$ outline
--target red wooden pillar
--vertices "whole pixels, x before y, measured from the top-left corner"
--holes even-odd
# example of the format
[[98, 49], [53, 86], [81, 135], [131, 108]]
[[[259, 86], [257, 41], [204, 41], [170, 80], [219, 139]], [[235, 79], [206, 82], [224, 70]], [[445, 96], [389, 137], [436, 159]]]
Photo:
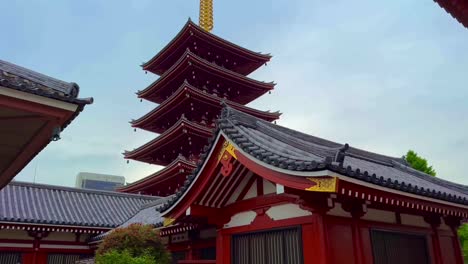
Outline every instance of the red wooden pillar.
[[33, 252], [31, 256], [27, 257], [27, 261], [31, 261], [30, 263], [38, 264], [42, 264], [47, 262], [47, 255], [45, 254], [39, 254], [40, 244], [41, 240], [49, 235], [49, 233], [47, 232], [33, 231], [28, 231], [28, 236], [32, 237], [34, 239], [33, 242]]
[[194, 256], [194, 251], [192, 245], [192, 243], [189, 243], [188, 247], [187, 258], [185, 259], [189, 260], [193, 260], [195, 259]]
[[230, 235], [224, 234], [223, 235], [222, 229], [218, 229], [217, 231], [216, 248], [216, 263], [219, 264], [230, 264], [231, 262], [231, 239]]
[[444, 220], [447, 225], [451, 228], [453, 234], [455, 255], [456, 257], [456, 264], [463, 264], [464, 262], [462, 249], [460, 241], [458, 235], [457, 231], [461, 224], [461, 219], [454, 217], [446, 217]]
[[359, 218], [353, 216], [352, 221], [352, 227], [353, 241], [355, 252], [356, 252], [355, 257], [355, 263], [364, 263], [364, 259], [362, 241], [360, 229], [359, 224]]
[[439, 233], [438, 229], [441, 223], [441, 220], [439, 216], [428, 216], [424, 218], [427, 223], [431, 225], [432, 231], [433, 232], [432, 236], [432, 240], [434, 255], [434, 263], [437, 264], [443, 264], [441, 247], [440, 244], [440, 240]]
[[320, 213], [313, 214], [313, 222], [302, 225], [303, 254], [304, 258], [304, 263], [327, 264], [327, 243], [326, 239], [325, 226], [323, 221], [323, 217]]
[[351, 200], [343, 202], [342, 207], [345, 211], [350, 213], [352, 217], [351, 222], [352, 233], [353, 241], [353, 246], [355, 254], [355, 263], [364, 263], [365, 259], [364, 256], [363, 245], [360, 228], [359, 224], [360, 218], [364, 216], [367, 210], [367, 208], [364, 202], [359, 200]]

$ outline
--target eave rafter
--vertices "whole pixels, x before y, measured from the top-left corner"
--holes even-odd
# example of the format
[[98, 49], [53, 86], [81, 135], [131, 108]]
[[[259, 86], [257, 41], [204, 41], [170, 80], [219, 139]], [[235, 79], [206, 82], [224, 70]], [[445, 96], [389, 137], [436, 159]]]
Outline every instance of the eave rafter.
[[[9, 156], [7, 166], [0, 169], [0, 189], [4, 186], [52, 140], [53, 130], [62, 129], [79, 113], [78, 106], [68, 103], [59, 102], [55, 100], [34, 95], [8, 88], [0, 87], [0, 110], [8, 110], [0, 117], [0, 121], [3, 125], [0, 129], [0, 134], [5, 142], [0, 142], [4, 150], [8, 147], [14, 156]], [[71, 106], [70, 110], [57, 107], [54, 104]], [[26, 127], [25, 123], [29, 124]]]
[[4, 222], [0, 222], [0, 230], [19, 230], [32, 231], [55, 232], [79, 233], [88, 234], [101, 234], [108, 231], [112, 229], [108, 227], [95, 227], [77, 226], [59, 225], [37, 224], [22, 223]]
[[228, 70], [213, 63], [207, 61], [194, 54], [190, 50], [186, 50], [179, 60], [158, 79], [142, 91], [137, 92], [138, 97], [157, 103], [161, 103], [165, 100], [167, 95], [172, 87], [167, 86], [169, 83], [174, 81], [182, 74], [189, 71], [193, 76], [194, 70], [201, 71], [215, 78], [216, 77], [236, 85], [238, 89], [244, 89], [243, 93], [248, 93], [248, 96], [242, 94], [233, 96], [230, 100], [235, 101], [242, 104], [246, 104], [267, 92], [273, 90], [275, 85], [273, 82], [270, 83], [258, 81], [232, 71]]
[[[157, 127], [157, 125], [164, 116], [169, 115], [172, 111], [178, 107], [184, 107], [182, 106], [192, 100], [194, 100], [201, 104], [216, 108], [218, 113], [221, 111], [223, 102], [228, 105], [238, 110], [252, 115], [270, 122], [279, 118], [281, 114], [278, 112], [260, 111], [216, 96], [202, 91], [191, 85], [186, 81], [170, 97], [157, 107], [147, 114], [140, 118], [131, 122], [132, 126], [154, 132], [159, 133], [164, 131], [164, 127]], [[189, 109], [193, 106], [186, 106], [185, 109]], [[198, 116], [201, 118], [204, 115]]]
[[173, 39], [157, 54], [147, 62], [142, 65], [143, 69], [154, 73], [160, 75], [167, 71], [171, 64], [168, 61], [175, 56], [179, 55], [184, 52], [178, 53], [178, 50], [182, 47], [187, 48], [194, 44], [204, 46], [209, 46], [217, 49], [233, 57], [236, 57], [252, 65], [248, 67], [243, 67], [243, 64], [239, 63], [237, 65], [233, 65], [233, 70], [245, 75], [249, 74], [271, 59], [271, 55], [251, 51], [219, 37], [211, 33], [204, 30], [194, 23], [189, 19], [174, 39]]

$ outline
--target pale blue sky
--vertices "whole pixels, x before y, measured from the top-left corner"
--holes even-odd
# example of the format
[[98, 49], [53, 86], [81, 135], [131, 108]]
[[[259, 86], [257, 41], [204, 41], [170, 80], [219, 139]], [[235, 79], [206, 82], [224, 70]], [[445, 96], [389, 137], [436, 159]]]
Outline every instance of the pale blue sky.
[[[253, 50], [274, 54], [273, 61], [252, 75], [256, 79], [278, 82], [276, 90], [250, 105], [265, 110], [280, 110], [284, 113], [279, 124], [311, 134], [388, 155], [401, 156], [410, 148], [428, 158], [442, 178], [468, 184], [465, 166], [468, 158], [468, 51], [468, 31], [431, 0], [366, 1], [270, 0], [247, 0], [227, 1], [215, 0], [215, 34]], [[119, 1], [104, 0], [56, 1], [19, 0], [0, 3], [9, 10], [2, 13], [2, 37], [0, 43], [0, 58], [80, 85], [82, 97], [94, 96], [96, 102], [87, 108], [62, 135], [62, 140], [52, 143], [17, 176], [17, 180], [32, 181], [35, 173], [37, 182], [72, 186], [79, 171], [124, 175], [131, 182], [154, 172], [158, 167], [132, 161], [127, 165], [121, 154], [126, 149], [134, 149], [155, 136], [141, 130], [134, 132], [127, 121], [145, 114], [156, 105], [148, 102], [139, 102], [134, 93], [158, 78], [143, 72], [138, 65], [148, 60], [176, 35], [188, 18], [198, 20], [198, 0], [153, 1], [149, 0]]]

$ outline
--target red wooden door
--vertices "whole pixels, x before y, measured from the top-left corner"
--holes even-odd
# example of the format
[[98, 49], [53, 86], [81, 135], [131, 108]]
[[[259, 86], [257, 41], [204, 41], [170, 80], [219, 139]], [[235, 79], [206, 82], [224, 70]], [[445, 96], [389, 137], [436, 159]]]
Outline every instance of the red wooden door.
[[23, 256], [23, 263], [21, 264], [47, 264], [47, 254], [45, 253], [24, 253]]

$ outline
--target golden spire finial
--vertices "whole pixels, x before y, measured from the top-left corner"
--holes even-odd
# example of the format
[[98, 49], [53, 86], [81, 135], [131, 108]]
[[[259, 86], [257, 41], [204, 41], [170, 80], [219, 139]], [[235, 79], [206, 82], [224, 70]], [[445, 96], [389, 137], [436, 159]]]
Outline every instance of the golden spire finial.
[[200, 0], [200, 6], [199, 23], [200, 27], [207, 31], [211, 31], [212, 30], [214, 25], [213, 12], [213, 0]]

